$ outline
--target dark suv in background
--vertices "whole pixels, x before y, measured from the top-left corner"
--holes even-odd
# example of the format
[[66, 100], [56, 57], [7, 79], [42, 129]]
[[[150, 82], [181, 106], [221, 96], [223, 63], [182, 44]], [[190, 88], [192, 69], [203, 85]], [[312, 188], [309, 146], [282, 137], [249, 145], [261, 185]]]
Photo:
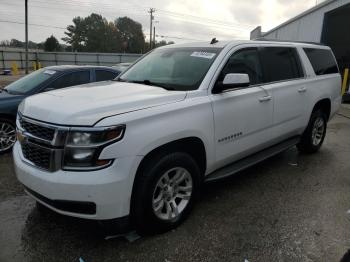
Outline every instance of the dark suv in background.
[[23, 99], [29, 96], [39, 93], [66, 87], [95, 82], [111, 80], [118, 76], [121, 71], [111, 67], [97, 66], [51, 66], [36, 71], [10, 84], [3, 89], [0, 89], [0, 154], [7, 152], [11, 149], [16, 140], [15, 120], [18, 106]]

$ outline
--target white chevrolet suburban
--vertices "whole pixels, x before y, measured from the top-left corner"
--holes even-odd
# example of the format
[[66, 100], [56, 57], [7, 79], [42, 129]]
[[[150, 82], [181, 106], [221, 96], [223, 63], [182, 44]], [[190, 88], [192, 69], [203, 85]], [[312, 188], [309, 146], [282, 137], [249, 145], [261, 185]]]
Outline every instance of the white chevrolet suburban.
[[326, 132], [327, 123], [339, 108], [341, 101], [341, 77], [333, 54], [329, 47], [312, 44], [263, 41], [244, 41], [222, 42], [172, 45], [156, 49], [143, 57], [113, 81], [88, 84], [73, 88], [66, 88], [29, 97], [20, 105], [17, 120], [18, 140], [13, 151], [16, 174], [28, 194], [34, 198], [39, 204], [65, 215], [104, 221], [129, 221], [141, 232], [156, 232], [168, 230], [180, 224], [192, 209], [203, 182], [222, 178], [230, 175], [295, 145], [301, 152], [315, 153], [322, 145]]

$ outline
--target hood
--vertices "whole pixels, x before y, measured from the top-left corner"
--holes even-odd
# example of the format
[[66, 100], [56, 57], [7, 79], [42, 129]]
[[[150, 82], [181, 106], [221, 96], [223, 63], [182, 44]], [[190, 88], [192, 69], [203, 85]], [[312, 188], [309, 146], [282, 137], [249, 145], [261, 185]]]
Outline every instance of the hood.
[[3, 102], [15, 100], [23, 99], [24, 95], [19, 95], [9, 94], [9, 93], [2, 90], [1, 89], [0, 96], [0, 103]]
[[32, 96], [26, 99], [21, 109], [22, 114], [31, 118], [51, 123], [64, 125], [87, 126], [92, 126], [101, 119], [110, 116], [167, 104], [183, 100], [186, 96], [186, 92], [172, 91], [168, 91], [161, 88], [146, 85], [131, 83], [108, 81], [109, 82], [92, 83], [85, 85], [62, 89]]
[[0, 108], [1, 112], [4, 108], [7, 112], [9, 108], [16, 107], [17, 109], [18, 104], [23, 100], [25, 96], [21, 95], [16, 95], [10, 94], [4, 91], [0, 92]]

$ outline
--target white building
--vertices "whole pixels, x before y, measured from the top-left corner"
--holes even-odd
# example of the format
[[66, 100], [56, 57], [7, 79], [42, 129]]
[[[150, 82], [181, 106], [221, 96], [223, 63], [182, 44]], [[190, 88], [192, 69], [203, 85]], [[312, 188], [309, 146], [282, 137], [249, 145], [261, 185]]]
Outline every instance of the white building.
[[287, 40], [291, 41], [314, 42], [325, 44], [331, 47], [335, 54], [341, 69], [350, 66], [350, 0], [327, 0], [291, 19], [267, 32], [262, 32], [260, 27], [258, 27], [251, 32], [251, 39]]

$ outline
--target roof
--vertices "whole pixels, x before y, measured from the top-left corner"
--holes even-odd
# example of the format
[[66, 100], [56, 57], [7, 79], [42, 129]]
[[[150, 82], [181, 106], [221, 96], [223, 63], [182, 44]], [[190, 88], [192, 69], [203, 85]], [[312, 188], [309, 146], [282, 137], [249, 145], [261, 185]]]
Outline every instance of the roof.
[[224, 48], [228, 43], [232, 43], [234, 41], [220, 41], [220, 39], [217, 40], [219, 40], [218, 42], [214, 44], [210, 44], [211, 40], [209, 38], [207, 42], [193, 42], [180, 44], [176, 44], [168, 45], [160, 47], [161, 49], [165, 48], [182, 47], [186, 48], [186, 47], [190, 48], [192, 47], [197, 48], [195, 47], [205, 48], [209, 48], [213, 47], [220, 48]]
[[294, 17], [281, 24], [276, 27], [272, 29], [267, 32], [263, 32], [262, 35], [263, 36], [271, 33], [279, 29], [280, 28], [285, 26], [303, 17], [324, 7], [338, 0], [327, 0], [309, 9]]
[[57, 71], [61, 71], [72, 70], [72, 71], [82, 69], [99, 69], [97, 68], [103, 69], [107, 69], [117, 71], [113, 68], [108, 66], [103, 66], [85, 65], [59, 65], [55, 66], [49, 66], [44, 68], [49, 69]]
[[161, 47], [159, 48], [173, 48], [175, 47], [180, 48], [184, 47], [184, 48], [188, 47], [189, 48], [208, 48], [212, 47], [223, 48], [227, 46], [233, 47], [238, 45], [245, 44], [249, 44], [268, 45], [272, 44], [277, 45], [284, 45], [303, 46], [318, 47], [322, 46], [321, 44], [317, 43], [299, 42], [283, 41], [279, 41], [264, 39], [260, 40], [240, 40], [224, 41], [220, 41], [219, 39], [219, 42], [215, 44], [210, 44], [210, 42], [198, 42], [182, 44], [177, 44], [169, 45]]

